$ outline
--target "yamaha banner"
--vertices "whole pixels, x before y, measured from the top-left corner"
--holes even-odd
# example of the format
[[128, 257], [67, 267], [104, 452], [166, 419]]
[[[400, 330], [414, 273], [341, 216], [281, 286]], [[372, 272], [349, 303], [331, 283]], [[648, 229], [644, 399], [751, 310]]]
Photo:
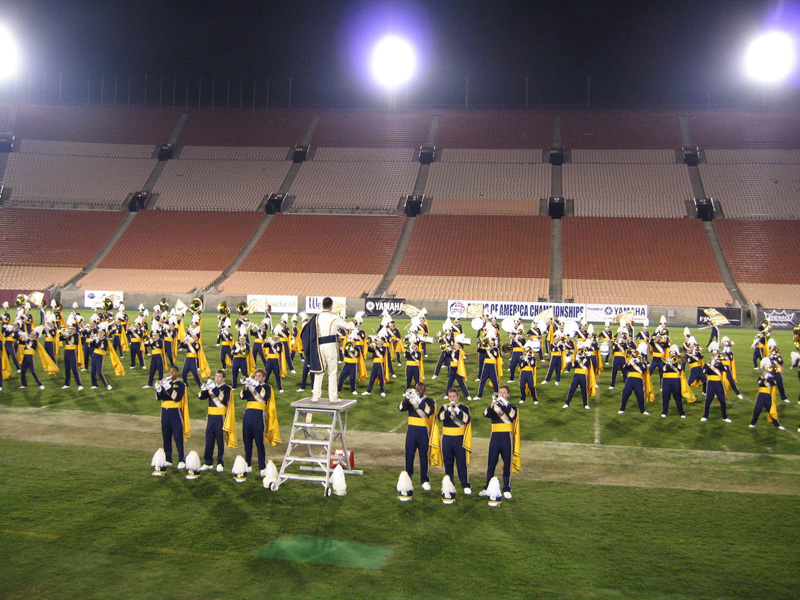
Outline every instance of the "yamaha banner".
[[705, 314], [704, 310], [711, 308], [717, 311], [729, 320], [729, 326], [740, 327], [742, 312], [741, 308], [719, 307], [697, 307], [697, 324], [706, 326], [710, 325], [710, 318]]
[[403, 311], [402, 307], [405, 303], [405, 299], [399, 298], [365, 298], [365, 310], [366, 316], [380, 316], [385, 309], [389, 315], [396, 316], [401, 316], [405, 314]]

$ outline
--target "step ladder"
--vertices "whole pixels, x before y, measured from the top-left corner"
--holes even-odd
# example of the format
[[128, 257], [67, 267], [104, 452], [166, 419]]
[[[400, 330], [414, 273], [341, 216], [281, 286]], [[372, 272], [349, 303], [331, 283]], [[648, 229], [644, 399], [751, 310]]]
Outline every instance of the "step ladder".
[[[346, 443], [347, 416], [349, 408], [357, 404], [357, 400], [342, 400], [337, 403], [332, 403], [326, 398], [322, 398], [317, 402], [312, 402], [310, 398], [304, 398], [290, 404], [296, 410], [286, 451], [277, 480], [271, 487], [274, 492], [287, 481], [294, 480], [317, 482], [322, 483], [324, 496], [331, 496], [330, 478], [337, 464], [341, 464], [346, 475], [362, 475], [363, 471], [351, 469]], [[334, 453], [338, 448], [342, 451], [341, 455]]]

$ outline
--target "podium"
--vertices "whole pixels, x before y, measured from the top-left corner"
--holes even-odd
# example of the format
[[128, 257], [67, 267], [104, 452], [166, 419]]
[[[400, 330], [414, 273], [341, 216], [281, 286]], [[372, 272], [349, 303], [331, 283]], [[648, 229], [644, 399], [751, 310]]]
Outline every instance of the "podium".
[[[312, 402], [310, 398], [304, 398], [290, 404], [296, 410], [286, 451], [277, 480], [270, 488], [274, 491], [289, 480], [308, 481], [321, 483], [326, 497], [331, 495], [331, 476], [337, 464], [341, 464], [346, 475], [362, 475], [363, 471], [352, 469], [346, 445], [346, 434], [348, 410], [358, 402], [354, 399], [342, 400], [337, 403], [332, 403], [326, 398], [322, 398], [317, 402]], [[336, 449], [343, 451], [341, 455], [335, 454]]]

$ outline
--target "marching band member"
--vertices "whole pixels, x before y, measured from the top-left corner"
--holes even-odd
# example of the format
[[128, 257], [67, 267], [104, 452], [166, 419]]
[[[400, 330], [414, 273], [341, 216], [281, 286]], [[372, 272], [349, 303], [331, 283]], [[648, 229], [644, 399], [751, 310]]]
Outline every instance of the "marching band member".
[[461, 334], [463, 334], [463, 326], [460, 321], [460, 316], [454, 316], [453, 321], [452, 332], [454, 336]]
[[21, 366], [17, 354], [21, 338], [21, 331], [22, 325], [21, 321], [15, 321], [10, 325], [4, 325], [4, 334], [5, 338], [3, 343], [10, 361], [12, 361], [16, 367], [17, 373], [21, 373]]
[[618, 371], [622, 374], [624, 384], [627, 379], [627, 370], [625, 369], [628, 355], [631, 350], [632, 345], [628, 340], [628, 332], [622, 331], [617, 339], [612, 346], [612, 353], [613, 357], [611, 383], [609, 390], [614, 390]]
[[451, 389], [454, 383], [458, 383], [464, 397], [468, 400], [472, 400], [468, 392], [465, 382], [467, 376], [464, 361], [464, 351], [461, 343], [465, 341], [463, 334], [459, 334], [456, 338], [452, 346], [448, 374], [447, 389]]
[[[245, 377], [249, 376], [248, 362], [252, 359], [250, 346], [245, 335], [240, 335], [237, 343], [232, 347], [233, 356], [232, 375], [233, 389], [236, 389], [240, 373]], [[280, 385], [280, 378], [277, 383]]]
[[80, 334], [81, 343], [83, 347], [84, 364], [80, 368], [81, 371], [87, 371], [87, 367], [91, 368], [91, 361], [93, 354], [93, 349], [91, 345], [91, 339], [97, 334], [97, 325], [96, 321], [91, 321], [87, 324], [85, 320], [79, 330]]
[[[373, 361], [367, 389], [362, 395], [370, 395], [375, 382], [378, 381], [380, 385], [380, 392], [382, 397], [385, 397], [385, 384], [388, 380], [387, 375], [387, 368], [392, 362], [389, 358], [389, 350], [384, 342], [389, 339], [389, 335], [386, 329], [382, 328], [378, 336], [372, 338], [369, 348]], [[385, 333], [381, 337], [381, 332]]]
[[208, 400], [208, 411], [204, 457], [204, 464], [200, 470], [213, 470], [213, 456], [215, 443], [217, 447], [217, 472], [223, 472], [224, 468], [225, 432], [225, 421], [228, 421], [228, 437], [227, 444], [236, 447], [235, 420], [235, 409], [232, 404], [231, 387], [225, 383], [226, 370], [218, 370], [215, 374], [214, 380], [204, 383], [198, 395], [201, 400]]
[[136, 361], [138, 357], [141, 368], [145, 370], [143, 347], [143, 337], [145, 334], [145, 326], [146, 322], [141, 320], [141, 317], [137, 317], [133, 324], [128, 331], [128, 336], [130, 344], [129, 348], [131, 357], [131, 369], [136, 369]]
[[685, 355], [690, 351], [691, 346], [690, 341], [692, 337], [689, 327], [684, 327], [684, 342], [682, 346], [682, 350]]
[[280, 327], [281, 327], [279, 340], [282, 346], [282, 360], [284, 361], [289, 372], [294, 373], [296, 372], [293, 365], [289, 341], [290, 341], [291, 332], [288, 325], [289, 318], [287, 313], [284, 313], [281, 318]]
[[639, 332], [637, 332], [632, 342], [637, 346], [643, 342], [651, 346], [651, 338], [650, 334], [648, 330], [649, 324], [649, 319], [645, 318], [642, 323], [642, 327]]
[[103, 373], [103, 368], [104, 358], [109, 349], [109, 342], [107, 338], [105, 329], [98, 327], [97, 334], [90, 340], [91, 356], [91, 366], [90, 370], [92, 383], [91, 389], [98, 389], [98, 378], [107, 389], [111, 391], [112, 387]]
[[766, 412], [768, 421], [772, 423], [778, 430], [785, 430], [785, 427], [781, 425], [778, 419], [776, 390], [777, 386], [775, 375], [778, 371], [777, 365], [769, 358], [763, 358], [761, 364], [764, 373], [758, 380], [758, 392], [752, 417], [749, 428], [755, 428], [758, 419], [762, 410]]
[[509, 364], [509, 378], [508, 383], [514, 383], [516, 370], [520, 365], [522, 361], [525, 342], [525, 338], [523, 334], [523, 329], [519, 315], [515, 315], [514, 328], [514, 332], [509, 335], [509, 343], [511, 354]]
[[429, 329], [427, 317], [427, 308], [421, 308], [419, 315], [419, 325], [420, 349], [424, 358], [428, 358], [427, 345], [424, 338], [429, 337]]
[[61, 341], [64, 343], [64, 354], [65, 382], [61, 389], [69, 389], [71, 381], [71, 376], [74, 376], [78, 391], [84, 390], [79, 376], [77, 359], [79, 339], [79, 335], [73, 322], [67, 328], [65, 332], [60, 334]]
[[526, 403], [526, 393], [530, 393], [534, 404], [538, 406], [538, 398], [535, 385], [536, 377], [536, 368], [537, 362], [532, 344], [529, 340], [526, 344], [523, 358], [520, 364], [520, 389], [521, 397], [520, 404]]
[[478, 338], [479, 340], [477, 349], [478, 361], [478, 377], [474, 380], [478, 383], [481, 379], [481, 376], [483, 372], [483, 367], [487, 352], [486, 351], [485, 339], [488, 335], [489, 330], [491, 326], [489, 325], [488, 320], [489, 315], [487, 312], [481, 317], [482, 323], [481, 327], [478, 331]]
[[[740, 392], [737, 385], [736, 366], [732, 348], [733, 344], [727, 335], [722, 340], [721, 359], [723, 364], [726, 368], [726, 380], [724, 380], [726, 390], [728, 386], [732, 388], [739, 399], [743, 399], [743, 396]], [[784, 401], [788, 403], [788, 399], [784, 398]]]
[[167, 360], [171, 366], [175, 366], [174, 360], [176, 355], [177, 349], [176, 339], [178, 334], [177, 322], [177, 318], [171, 314], [163, 328], [163, 352], [165, 359], [165, 367]]
[[754, 350], [752, 359], [753, 361], [754, 370], [759, 370], [759, 366], [763, 358], [766, 357], [767, 351], [767, 331], [761, 329], [757, 332], [751, 347]]
[[351, 392], [353, 395], [357, 395], [356, 387], [357, 369], [358, 359], [360, 351], [360, 345], [353, 340], [353, 334], [351, 334], [345, 344], [344, 351], [344, 366], [339, 376], [337, 386], [340, 393], [344, 383], [349, 377]]
[[198, 370], [198, 355], [201, 345], [197, 337], [196, 329], [190, 328], [183, 340], [183, 344], [186, 349], [186, 353], [183, 368], [181, 374], [181, 378], [184, 383], [188, 385], [187, 377], [191, 373], [199, 388], [202, 385]]
[[519, 414], [516, 406], [509, 402], [510, 392], [508, 385], [502, 385], [493, 397], [492, 401], [484, 412], [484, 417], [491, 419], [491, 434], [489, 446], [486, 483], [479, 496], [488, 496], [487, 488], [494, 475], [498, 460], [501, 456], [503, 461], [503, 495], [507, 500], [512, 498], [510, 480], [512, 469], [516, 472], [521, 471], [520, 448]]
[[49, 357], [55, 362], [57, 361], [56, 348], [56, 342], [59, 338], [59, 334], [54, 315], [48, 311], [45, 317], [45, 323], [43, 331], [44, 339], [44, 348]]
[[768, 343], [769, 357], [774, 368], [772, 372], [776, 387], [781, 399], [786, 403], [790, 402], [787, 397], [784, 386], [782, 374], [783, 370], [784, 360], [780, 353], [775, 338], [771, 338]]
[[406, 389], [410, 388], [413, 380], [414, 385], [421, 383], [421, 367], [422, 355], [417, 342], [417, 338], [415, 334], [409, 334], [406, 339], [408, 347], [405, 351], [406, 367]]
[[161, 404], [161, 414], [162, 436], [167, 465], [172, 465], [172, 444], [173, 438], [178, 455], [178, 469], [183, 469], [185, 465], [184, 440], [190, 433], [190, 424], [186, 394], [186, 384], [178, 378], [178, 369], [174, 366], [169, 369], [170, 376], [168, 380], [157, 382], [155, 386], [156, 398]]
[[599, 335], [599, 343], [601, 352], [601, 356], [604, 356], [604, 364], [609, 365], [609, 357], [613, 358], [612, 346], [615, 340], [614, 335], [610, 327], [610, 321], [606, 320], [604, 324], [604, 328]]
[[436, 379], [437, 378], [442, 367], [443, 366], [448, 363], [450, 355], [449, 349], [454, 340], [454, 336], [452, 332], [453, 327], [449, 316], [442, 326], [442, 332], [438, 335], [440, 346], [440, 354], [432, 379]]
[[645, 396], [647, 393], [647, 400], [652, 402], [652, 385], [646, 357], [647, 345], [642, 342], [633, 352], [626, 366], [627, 376], [623, 390], [620, 408], [617, 414], [624, 414], [630, 394], [635, 394], [640, 412], [644, 415], [649, 416], [649, 412], [646, 411], [645, 404]]
[[40, 390], [44, 390], [45, 388], [36, 371], [34, 361], [34, 355], [36, 354], [39, 344], [34, 334], [22, 333], [21, 342], [23, 346], [23, 357], [21, 367], [21, 384], [18, 389], [23, 389], [27, 388], [27, 374], [29, 371], [38, 385]]
[[715, 397], [718, 399], [720, 405], [722, 420], [727, 423], [733, 422], [727, 416], [727, 410], [725, 394], [722, 378], [725, 376], [725, 368], [718, 354], [717, 342], [709, 346], [710, 358], [709, 362], [704, 367], [704, 372], [707, 376], [706, 397], [705, 401], [704, 414], [700, 421], [704, 422], [708, 421], [710, 407]]
[[596, 396], [596, 389], [595, 385], [596, 381], [594, 371], [591, 362], [584, 346], [580, 346], [575, 361], [575, 369], [567, 399], [562, 408], [569, 408], [573, 396], [577, 388], [580, 386], [584, 408], [588, 410], [590, 407], [588, 403], [588, 397], [592, 397]]
[[408, 413], [408, 425], [405, 443], [405, 469], [409, 477], [413, 476], [415, 454], [419, 453], [420, 475], [421, 483], [424, 490], [429, 491], [431, 487], [428, 472], [429, 441], [435, 424], [434, 419], [436, 408], [434, 401], [426, 395], [426, 388], [424, 384], [420, 383], [412, 390], [408, 388], [398, 408], [399, 411]]
[[710, 337], [707, 346], [709, 346], [714, 341], [719, 339], [720, 331], [720, 327], [714, 324], [713, 322], [709, 321], [710, 325]]
[[[401, 333], [394, 320], [390, 318], [388, 329], [391, 335], [391, 339], [394, 343], [394, 354], [396, 357], [398, 366], [402, 366], [401, 357], [404, 351], [402, 344], [402, 338]], [[390, 360], [389, 368], [390, 374], [394, 377], [395, 375]]]
[[562, 372], [567, 372], [571, 371], [576, 351], [576, 346], [574, 341], [569, 333], [564, 333], [562, 338], [563, 342], [563, 365]]
[[27, 301], [23, 306], [21, 313], [21, 320], [19, 314], [17, 318], [22, 321], [22, 330], [30, 336], [33, 330], [33, 317], [31, 313], [31, 304]]
[[124, 306], [117, 313], [116, 318], [117, 326], [112, 337], [112, 345], [120, 358], [124, 357], [124, 348], [122, 344], [123, 339], [127, 339], [129, 317], [124, 311]]
[[[283, 347], [279, 335], [274, 335], [267, 339], [267, 362], [264, 370], [265, 374], [264, 382], [268, 383], [270, 375], [274, 374], [275, 378], [275, 383], [281, 393], [283, 390], [281, 371], [281, 366]], [[281, 326], [277, 325], [276, 329]]]
[[290, 356], [292, 361], [294, 361], [297, 348], [297, 343], [299, 331], [298, 326], [298, 315], [294, 314], [291, 318], [291, 322], [290, 339], [292, 340], [291, 344], [291, 349]]
[[499, 376], [502, 375], [500, 363], [500, 349], [498, 346], [498, 339], [495, 337], [489, 337], [488, 346], [485, 351], [486, 353], [480, 379], [480, 385], [478, 394], [473, 400], [480, 400], [483, 393], [486, 382], [490, 380], [493, 390], [499, 390]]
[[266, 476], [266, 462], [265, 441], [275, 446], [280, 442], [274, 394], [269, 384], [265, 383], [265, 370], [257, 369], [253, 378], [248, 378], [244, 387], [240, 393], [240, 397], [247, 402], [242, 424], [242, 430], [244, 442], [245, 459], [248, 467], [248, 472], [252, 471], [252, 455], [253, 443], [255, 443], [257, 451], [259, 470], [262, 477]]
[[560, 382], [561, 374], [563, 370], [563, 358], [565, 346], [561, 339], [562, 335], [560, 331], [556, 331], [553, 335], [553, 340], [549, 347], [551, 357], [550, 361], [550, 365], [546, 376], [542, 383], [543, 386], [548, 383], [552, 375], [555, 374], [555, 385], [558, 386]]
[[[234, 344], [234, 339], [229, 326], [223, 326], [218, 335], [218, 340], [220, 348], [220, 357], [221, 369], [225, 369], [232, 365], [233, 361], [233, 353], [232, 349]], [[237, 380], [234, 374], [233, 384], [235, 389]]]
[[689, 350], [686, 355], [686, 361], [688, 364], [690, 371], [688, 379], [688, 385], [692, 387], [693, 383], [695, 387], [702, 385], [704, 394], [706, 390], [707, 379], [703, 367], [704, 367], [703, 356], [694, 336], [691, 336], [688, 342]]
[[547, 328], [543, 322], [537, 323], [532, 322], [530, 327], [526, 334], [527, 338], [533, 345], [534, 352], [538, 353], [539, 359], [541, 362], [545, 362], [542, 351], [543, 346], [542, 339], [543, 329]]
[[669, 339], [664, 337], [663, 330], [659, 331], [658, 328], [649, 343], [652, 352], [649, 370], [651, 376], [657, 370], [658, 370], [660, 378], [663, 377], [663, 371], [664, 359], [668, 351], [669, 345]]
[[165, 363], [164, 358], [164, 342], [161, 338], [161, 333], [158, 328], [154, 328], [151, 333], [150, 348], [150, 364], [148, 381], [147, 385], [143, 386], [143, 389], [149, 388], [153, 386], [156, 372], [158, 372], [158, 379], [162, 380], [164, 376]]
[[668, 360], [664, 363], [661, 381], [662, 407], [661, 418], [667, 418], [671, 398], [674, 398], [677, 409], [681, 418], [686, 418], [683, 406], [682, 395], [682, 366], [679, 359], [680, 351], [676, 344], [670, 348]]
[[458, 392], [454, 389], [450, 388], [447, 393], [449, 402], [441, 407], [438, 413], [438, 420], [443, 424], [441, 446], [443, 464], [446, 474], [452, 482], [454, 478], [454, 461], [458, 472], [459, 479], [465, 495], [470, 495], [472, 491], [468, 475], [469, 456], [472, 450], [472, 434], [469, 408], [459, 402]]
[[[800, 381], [800, 352], [792, 352], [791, 354], [792, 362], [790, 368], [793, 369], [798, 369], [798, 378]], [[800, 405], [800, 393], [798, 396], [798, 402]]]
[[254, 332], [254, 338], [252, 348], [253, 363], [255, 367], [259, 358], [262, 360], [262, 365], [265, 369], [267, 360], [265, 354], [264, 349], [268, 342], [269, 331], [266, 324], [262, 322], [258, 329]]

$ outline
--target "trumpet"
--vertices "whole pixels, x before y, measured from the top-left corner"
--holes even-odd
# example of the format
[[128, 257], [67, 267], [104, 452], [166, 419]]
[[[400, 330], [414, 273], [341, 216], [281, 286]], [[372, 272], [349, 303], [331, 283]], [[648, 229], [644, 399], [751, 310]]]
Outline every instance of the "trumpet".
[[202, 384], [200, 388], [202, 391], [209, 390], [215, 387], [216, 383], [214, 379], [209, 378], [207, 381]]
[[494, 392], [492, 395], [491, 399], [491, 403], [494, 404], [501, 403], [502, 399], [502, 398], [498, 392]]
[[247, 376], [249, 377], [241, 377], [239, 383], [242, 385], [250, 387], [254, 387], [258, 385], [258, 383], [254, 378]]
[[154, 388], [157, 393], [171, 389], [171, 377], [167, 377], [163, 379], [155, 382]]
[[16, 297], [15, 304], [18, 307], [23, 307], [28, 300], [28, 296], [24, 294], [20, 294]]
[[487, 349], [491, 344], [490, 338], [486, 337], [481, 337], [479, 341], [479, 348], [483, 350]]
[[344, 345], [344, 352], [349, 354], [353, 352], [355, 347], [354, 343], [350, 340], [348, 340]]

